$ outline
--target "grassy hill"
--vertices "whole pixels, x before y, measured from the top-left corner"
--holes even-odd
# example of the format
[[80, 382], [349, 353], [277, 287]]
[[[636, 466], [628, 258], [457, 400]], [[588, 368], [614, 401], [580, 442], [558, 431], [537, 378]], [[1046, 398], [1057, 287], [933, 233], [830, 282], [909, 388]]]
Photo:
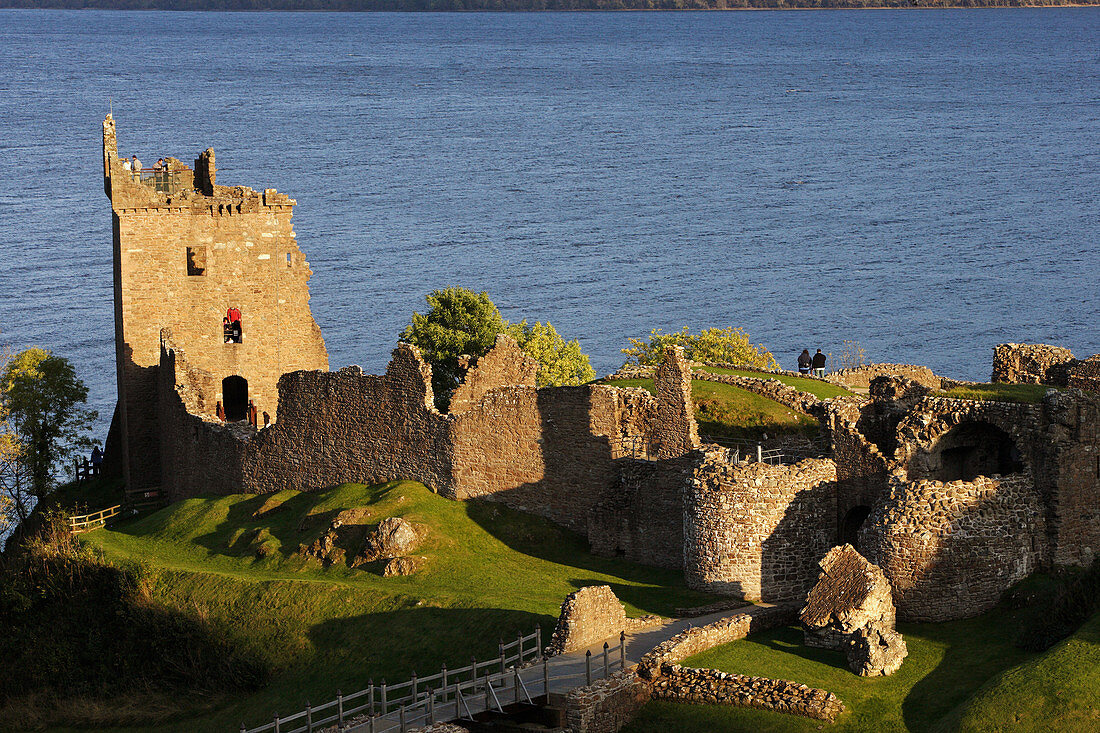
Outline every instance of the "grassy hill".
[[[337, 687], [347, 692], [364, 688], [370, 679], [405, 680], [414, 670], [427, 675], [444, 662], [453, 668], [468, 663], [471, 653], [482, 659], [495, 654], [497, 641], [541, 623], [547, 641], [564, 595], [585, 585], [608, 583], [634, 616], [649, 613], [672, 615], [674, 607], [712, 602], [715, 597], [687, 590], [680, 573], [589, 555], [583, 538], [546, 521], [490, 503], [449, 501], [412, 482], [394, 482], [372, 487], [349, 483], [320, 493], [283, 492], [267, 496], [241, 495], [185, 500], [152, 515], [82, 536], [111, 562], [141, 562], [149, 600], [201, 620], [269, 668], [272, 682], [259, 692], [242, 696], [211, 694], [183, 699], [166, 697], [149, 706], [145, 727], [169, 731], [229, 730], [266, 721], [275, 710], [286, 712], [334, 697]], [[366, 531], [388, 516], [401, 516], [419, 526], [425, 539], [415, 554], [424, 558], [424, 570], [406, 577], [382, 577], [380, 561], [354, 569], [348, 565]], [[347, 521], [342, 558], [329, 565], [298, 550], [318, 539], [339, 515]], [[60, 705], [58, 716], [79, 719], [79, 707]], [[119, 720], [133, 720], [138, 711], [129, 710]]]
[[[811, 437], [817, 434], [820, 425], [817, 421], [770, 399], [731, 385], [703, 380], [692, 380], [692, 395], [695, 406], [695, 414], [700, 434], [749, 440], [760, 440], [765, 433], [771, 437], [787, 434], [800, 434]], [[624, 379], [620, 380], [608, 380], [602, 383], [622, 387], [641, 387], [655, 394], [654, 379]]]

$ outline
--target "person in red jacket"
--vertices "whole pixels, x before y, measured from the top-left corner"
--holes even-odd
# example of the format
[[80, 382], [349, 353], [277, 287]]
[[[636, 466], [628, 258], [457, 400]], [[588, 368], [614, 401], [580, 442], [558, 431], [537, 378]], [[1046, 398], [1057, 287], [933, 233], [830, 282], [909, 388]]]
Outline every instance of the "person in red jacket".
[[226, 316], [229, 326], [230, 340], [236, 343], [240, 343], [242, 339], [242, 333], [243, 331], [241, 321], [242, 316], [240, 310], [234, 306], [230, 306], [227, 310]]

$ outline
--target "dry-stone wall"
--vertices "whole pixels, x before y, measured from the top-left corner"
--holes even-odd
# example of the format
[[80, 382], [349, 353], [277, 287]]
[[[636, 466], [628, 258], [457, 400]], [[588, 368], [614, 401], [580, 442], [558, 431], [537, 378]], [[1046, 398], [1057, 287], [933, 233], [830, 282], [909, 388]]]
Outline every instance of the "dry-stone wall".
[[687, 668], [676, 665], [665, 665], [659, 678], [653, 682], [652, 698], [686, 703], [730, 705], [772, 711], [832, 722], [845, 710], [843, 703], [831, 692], [784, 680], [762, 678], [722, 672], [717, 670]]
[[573, 689], [564, 696], [564, 706], [566, 729], [571, 733], [616, 733], [634, 718], [637, 712], [650, 698], [650, 684], [639, 678], [633, 668], [613, 674], [590, 685]]
[[1046, 539], [1043, 507], [1028, 473], [1001, 478], [980, 477], [973, 482], [893, 481], [888, 496], [874, 508], [859, 535], [868, 559], [881, 567], [892, 586], [899, 619], [910, 621], [943, 621], [981, 614], [993, 607], [1008, 588], [1040, 567], [1046, 556]]
[[1006, 343], [994, 347], [992, 383], [1038, 383], [1058, 385], [1066, 385], [1066, 370], [1075, 360], [1070, 349], [1042, 344], [1022, 344]]
[[677, 663], [689, 657], [719, 645], [742, 639], [751, 634], [794, 622], [797, 616], [797, 605], [762, 606], [730, 616], [700, 627], [691, 627], [657, 645], [640, 660], [638, 666], [639, 674], [646, 679], [654, 679], [660, 675], [663, 666]]
[[685, 577], [691, 588], [743, 597], [750, 600], [779, 601], [801, 600], [816, 578], [816, 562], [836, 541], [836, 465], [829, 459], [808, 459], [792, 466], [775, 466], [762, 463], [733, 464], [709, 459], [702, 464], [686, 494], [684, 511]]
[[940, 389], [940, 380], [929, 367], [914, 365], [881, 363], [883, 364], [870, 364], [857, 367], [838, 370], [827, 375], [827, 380], [836, 384], [849, 388], [868, 388], [871, 380], [879, 376], [902, 376], [935, 390]]

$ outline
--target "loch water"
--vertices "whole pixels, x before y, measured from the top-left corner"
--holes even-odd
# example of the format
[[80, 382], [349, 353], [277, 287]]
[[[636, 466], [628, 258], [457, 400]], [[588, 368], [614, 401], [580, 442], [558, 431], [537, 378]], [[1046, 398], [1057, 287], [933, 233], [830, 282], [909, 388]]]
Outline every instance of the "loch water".
[[790, 367], [802, 347], [840, 354], [842, 340], [858, 341], [872, 360], [923, 363], [950, 377], [988, 379], [992, 345], [1006, 341], [1057, 343], [1084, 355], [1100, 351], [1100, 252], [1100, 8], [1063, 9], [652, 13], [399, 14], [0, 11], [0, 341], [15, 347], [39, 343], [75, 361], [106, 427], [114, 397], [110, 208], [101, 187], [100, 122], [110, 107], [118, 123], [120, 154], [136, 154], [149, 166], [162, 154], [189, 160], [210, 145], [217, 150], [219, 183], [278, 189], [295, 197], [297, 238], [312, 267], [312, 308], [326, 338], [333, 368], [355, 363], [374, 373], [384, 369], [398, 334], [431, 289], [454, 284], [488, 291], [508, 319], [548, 320], [582, 345], [601, 374], [618, 366], [627, 339], [655, 329], [740, 325]]

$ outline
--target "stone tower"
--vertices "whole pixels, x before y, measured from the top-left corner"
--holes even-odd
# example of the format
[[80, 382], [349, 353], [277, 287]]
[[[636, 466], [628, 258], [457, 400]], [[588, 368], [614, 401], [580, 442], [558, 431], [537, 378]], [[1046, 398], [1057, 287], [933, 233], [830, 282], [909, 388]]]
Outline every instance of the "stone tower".
[[[103, 123], [104, 188], [112, 204], [115, 327], [118, 403], [111, 433], [120, 446], [124, 478], [131, 493], [160, 485], [157, 370], [160, 358], [162, 329], [170, 329], [173, 344], [187, 354], [189, 365], [198, 371], [191, 383], [201, 385], [197, 403], [204, 419], [218, 420], [219, 404], [229, 422], [247, 419], [248, 402], [254, 403], [257, 415], [267, 412], [275, 421], [278, 400], [277, 381], [284, 372], [329, 369], [324, 340], [309, 308], [309, 266], [297, 245], [291, 222], [294, 200], [269, 188], [260, 193], [246, 187], [217, 185], [214, 152], [211, 148], [199, 155], [193, 169], [170, 157], [163, 172], [154, 172], [150, 160], [139, 175], [127, 169], [118, 155], [115, 122], [109, 113]], [[227, 341], [222, 321], [230, 307], [240, 311], [240, 341]]]

